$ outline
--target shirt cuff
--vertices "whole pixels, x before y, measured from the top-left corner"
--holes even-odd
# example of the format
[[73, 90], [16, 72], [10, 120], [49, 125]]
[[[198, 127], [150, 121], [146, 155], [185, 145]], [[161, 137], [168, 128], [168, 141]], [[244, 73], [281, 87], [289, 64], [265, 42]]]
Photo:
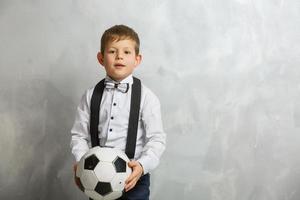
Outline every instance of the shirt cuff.
[[74, 153], [73, 154], [75, 158], [76, 162], [79, 162], [80, 160], [86, 152], [87, 151], [76, 151], [78, 152]]
[[137, 160], [141, 165], [143, 168], [143, 174], [147, 174], [148, 173], [157, 167], [158, 163], [158, 160], [153, 161], [152, 159], [150, 160], [149, 158], [145, 157], [141, 157], [141, 158]]

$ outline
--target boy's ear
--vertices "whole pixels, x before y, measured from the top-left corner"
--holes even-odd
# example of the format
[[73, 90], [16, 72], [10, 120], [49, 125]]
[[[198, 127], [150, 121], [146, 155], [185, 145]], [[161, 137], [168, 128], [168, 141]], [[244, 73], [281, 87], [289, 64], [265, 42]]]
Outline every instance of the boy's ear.
[[104, 66], [104, 57], [102, 53], [100, 52], [97, 53], [97, 58], [100, 64]]
[[141, 63], [142, 59], [142, 55], [140, 54], [136, 56], [136, 66], [137, 66]]

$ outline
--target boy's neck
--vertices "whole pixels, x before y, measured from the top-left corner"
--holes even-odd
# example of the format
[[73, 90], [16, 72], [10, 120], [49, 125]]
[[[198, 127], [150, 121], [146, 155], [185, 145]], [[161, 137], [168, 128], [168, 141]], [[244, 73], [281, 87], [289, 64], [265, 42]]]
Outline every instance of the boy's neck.
[[129, 77], [134, 76], [131, 74], [126, 77], [122, 79], [118, 80], [115, 79], [108, 75], [106, 76], [108, 77], [112, 80], [116, 82], [122, 82], [122, 81], [127, 79]]

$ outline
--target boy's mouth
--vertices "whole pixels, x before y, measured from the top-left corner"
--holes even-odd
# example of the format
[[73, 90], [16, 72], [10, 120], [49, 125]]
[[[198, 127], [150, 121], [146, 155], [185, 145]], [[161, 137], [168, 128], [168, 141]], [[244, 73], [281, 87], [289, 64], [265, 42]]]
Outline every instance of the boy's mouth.
[[125, 67], [125, 65], [118, 63], [113, 66], [117, 67]]

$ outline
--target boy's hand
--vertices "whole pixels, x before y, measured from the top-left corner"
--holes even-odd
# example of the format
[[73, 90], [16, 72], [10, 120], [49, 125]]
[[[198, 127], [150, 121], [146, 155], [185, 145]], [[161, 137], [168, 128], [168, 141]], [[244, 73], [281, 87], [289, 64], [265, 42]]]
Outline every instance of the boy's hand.
[[79, 163], [75, 163], [73, 166], [74, 175], [74, 179], [75, 183], [80, 190], [83, 191], [84, 191], [84, 189], [81, 183], [79, 178], [76, 176], [76, 172], [78, 164]]
[[125, 182], [125, 190], [126, 192], [132, 189], [136, 184], [138, 180], [139, 180], [143, 173], [143, 168], [139, 162], [135, 161], [130, 161], [128, 164], [129, 167], [132, 168], [132, 172], [130, 176], [129, 176]]

